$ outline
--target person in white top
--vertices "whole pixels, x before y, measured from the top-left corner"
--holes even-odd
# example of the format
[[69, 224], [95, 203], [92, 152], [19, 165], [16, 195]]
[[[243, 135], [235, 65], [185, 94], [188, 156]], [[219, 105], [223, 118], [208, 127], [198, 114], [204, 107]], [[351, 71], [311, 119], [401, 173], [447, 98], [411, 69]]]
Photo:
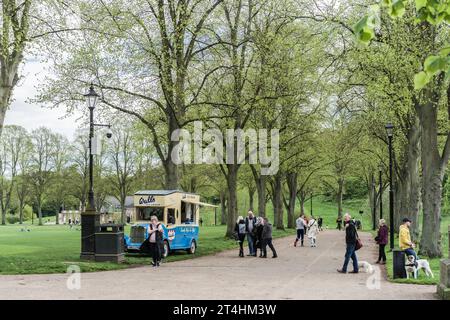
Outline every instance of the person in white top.
[[150, 251], [152, 256], [152, 263], [153, 267], [159, 267], [160, 263], [162, 257], [161, 246], [163, 235], [163, 229], [161, 223], [158, 222], [158, 218], [155, 216], [151, 216], [151, 222], [148, 227], [147, 231], [149, 236]]
[[317, 222], [316, 221], [312, 216], [308, 223], [308, 234], [307, 234], [310, 241], [311, 247], [316, 247], [316, 237], [319, 231]]
[[306, 225], [305, 224], [304, 216], [303, 214], [296, 220], [296, 224], [297, 236], [295, 240], [294, 245], [296, 247], [299, 240], [301, 241], [301, 245], [303, 248], [304, 244], [304, 237]]

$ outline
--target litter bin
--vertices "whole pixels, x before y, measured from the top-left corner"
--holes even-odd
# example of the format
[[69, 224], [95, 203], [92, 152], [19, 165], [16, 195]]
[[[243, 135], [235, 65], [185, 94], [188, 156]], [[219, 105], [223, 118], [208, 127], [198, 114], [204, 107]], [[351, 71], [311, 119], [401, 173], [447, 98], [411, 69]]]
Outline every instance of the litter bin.
[[401, 250], [397, 249], [392, 250], [393, 256], [393, 277], [394, 279], [401, 278], [405, 278], [407, 277], [405, 267], [405, 253]]
[[95, 240], [95, 261], [102, 262], [108, 261], [115, 262], [122, 262], [124, 259], [124, 226], [120, 224], [101, 224], [96, 227]]

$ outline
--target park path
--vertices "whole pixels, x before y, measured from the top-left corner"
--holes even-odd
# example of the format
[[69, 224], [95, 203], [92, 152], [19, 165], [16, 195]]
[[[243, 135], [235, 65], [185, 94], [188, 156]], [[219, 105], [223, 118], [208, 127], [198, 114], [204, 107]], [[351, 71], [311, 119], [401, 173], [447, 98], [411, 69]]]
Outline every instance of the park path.
[[[67, 274], [0, 276], [0, 300], [7, 299], [254, 299], [258, 300], [277, 299], [435, 299], [435, 286], [410, 285], [389, 283], [385, 277], [385, 269], [378, 272], [380, 276], [363, 273], [357, 274], [337, 274], [336, 269], [342, 265], [344, 250], [344, 233], [334, 230], [325, 230], [318, 235], [318, 248], [302, 247], [293, 247], [293, 236], [275, 240], [275, 245], [279, 254], [279, 259], [264, 259], [249, 257], [239, 258], [236, 250], [222, 252], [214, 255], [165, 264], [157, 270], [148, 266], [116, 271], [85, 273], [81, 275], [81, 290], [67, 290]], [[365, 246], [358, 252], [360, 260], [375, 262], [377, 249], [369, 233], [360, 233]]]

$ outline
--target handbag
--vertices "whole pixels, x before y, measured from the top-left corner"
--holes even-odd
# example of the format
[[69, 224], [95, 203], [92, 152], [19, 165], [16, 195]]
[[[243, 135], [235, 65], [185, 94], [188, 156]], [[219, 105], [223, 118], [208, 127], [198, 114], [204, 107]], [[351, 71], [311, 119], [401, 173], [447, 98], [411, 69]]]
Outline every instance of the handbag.
[[362, 242], [359, 237], [358, 233], [356, 231], [356, 238], [355, 251], [356, 251], [362, 248], [363, 246]]

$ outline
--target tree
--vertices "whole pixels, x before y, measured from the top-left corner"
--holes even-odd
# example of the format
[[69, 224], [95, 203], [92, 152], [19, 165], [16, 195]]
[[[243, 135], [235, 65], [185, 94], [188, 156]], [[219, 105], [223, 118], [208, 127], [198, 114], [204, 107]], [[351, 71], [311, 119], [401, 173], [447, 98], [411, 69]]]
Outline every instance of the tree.
[[39, 225], [43, 225], [42, 218], [42, 207], [47, 196], [48, 189], [53, 177], [52, 172], [55, 167], [54, 159], [55, 155], [54, 134], [47, 128], [41, 127], [31, 132], [31, 138], [33, 145], [33, 152], [30, 171], [29, 182], [34, 206], [37, 210], [39, 221]]

